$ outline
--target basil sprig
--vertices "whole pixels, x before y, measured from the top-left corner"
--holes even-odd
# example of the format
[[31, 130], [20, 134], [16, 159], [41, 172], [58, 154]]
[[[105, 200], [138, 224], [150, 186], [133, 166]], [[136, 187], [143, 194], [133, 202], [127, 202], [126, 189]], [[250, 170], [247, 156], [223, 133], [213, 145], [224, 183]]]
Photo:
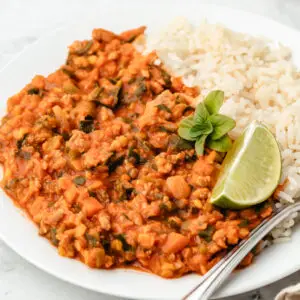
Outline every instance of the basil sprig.
[[178, 133], [181, 138], [190, 141], [195, 141], [195, 148], [198, 155], [203, 155], [205, 144], [209, 148], [221, 152], [226, 152], [230, 149], [232, 142], [227, 133], [235, 127], [235, 121], [229, 117], [218, 113], [224, 101], [224, 91], [217, 90], [209, 93], [203, 102], [199, 103], [195, 110], [194, 114], [182, 120], [179, 125]]

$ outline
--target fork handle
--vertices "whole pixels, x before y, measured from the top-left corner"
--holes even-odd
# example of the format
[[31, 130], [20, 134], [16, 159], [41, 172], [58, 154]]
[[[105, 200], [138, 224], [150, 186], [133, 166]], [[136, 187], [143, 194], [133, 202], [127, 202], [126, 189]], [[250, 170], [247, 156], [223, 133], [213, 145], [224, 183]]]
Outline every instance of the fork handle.
[[232, 250], [218, 263], [205, 275], [201, 278], [200, 283], [190, 292], [182, 300], [207, 300], [215, 291], [226, 279], [229, 275], [238, 265], [242, 260], [256, 244], [272, 230], [276, 226], [285, 219], [292, 213], [300, 210], [300, 202], [293, 205], [285, 208], [275, 215], [270, 219], [265, 220], [255, 229], [251, 233], [250, 237], [247, 239], [242, 241]]

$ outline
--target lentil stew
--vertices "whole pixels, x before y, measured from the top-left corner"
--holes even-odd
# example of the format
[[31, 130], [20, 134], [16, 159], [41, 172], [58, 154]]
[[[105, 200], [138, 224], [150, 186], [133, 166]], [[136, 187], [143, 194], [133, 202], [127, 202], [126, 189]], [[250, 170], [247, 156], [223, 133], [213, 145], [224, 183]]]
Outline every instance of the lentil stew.
[[[255, 227], [273, 212], [269, 202], [254, 208], [238, 211], [222, 210], [211, 205], [208, 201], [217, 177], [223, 157], [215, 151], [206, 148], [204, 156], [198, 156], [190, 143], [177, 136], [179, 122], [194, 111], [194, 99], [198, 94], [197, 88], [186, 87], [181, 80], [170, 75], [159, 62], [155, 53], [144, 55], [137, 51], [133, 43], [144, 35], [145, 26], [118, 34], [102, 29], [93, 29], [92, 40], [76, 41], [70, 46], [66, 63], [47, 77], [37, 76], [17, 94], [10, 98], [7, 105], [8, 111], [0, 126], [0, 161], [5, 169], [1, 187], [25, 211], [39, 227], [39, 234], [50, 240], [62, 256], [79, 259], [92, 268], [109, 268], [133, 266], [167, 278], [178, 277], [190, 272], [204, 274]], [[242, 266], [250, 264], [254, 256], [251, 252], [243, 261]]]

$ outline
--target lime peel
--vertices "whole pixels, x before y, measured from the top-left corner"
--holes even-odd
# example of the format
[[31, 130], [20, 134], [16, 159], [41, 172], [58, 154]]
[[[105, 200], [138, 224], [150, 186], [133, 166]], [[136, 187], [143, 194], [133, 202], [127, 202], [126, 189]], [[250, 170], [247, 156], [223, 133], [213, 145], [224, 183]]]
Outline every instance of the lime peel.
[[281, 174], [281, 157], [279, 148], [276, 139], [266, 126], [257, 121], [253, 121], [245, 130], [241, 136], [236, 140], [224, 159], [218, 180], [213, 190], [210, 202], [215, 205], [225, 208], [236, 209], [240, 209], [252, 206], [260, 203], [268, 199], [273, 193], [279, 182]]

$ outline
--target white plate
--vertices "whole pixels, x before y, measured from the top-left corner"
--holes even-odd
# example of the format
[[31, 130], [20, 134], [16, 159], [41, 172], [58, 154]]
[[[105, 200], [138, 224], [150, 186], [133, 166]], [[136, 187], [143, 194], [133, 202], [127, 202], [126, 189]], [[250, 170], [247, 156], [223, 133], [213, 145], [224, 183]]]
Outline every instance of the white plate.
[[[300, 34], [296, 31], [285, 26], [259, 16], [218, 6], [200, 5], [197, 0], [187, 2], [170, 0], [158, 1], [141, 1], [129, 0], [131, 1], [111, 1], [107, 8], [102, 6], [99, 0], [99, 7], [93, 7], [87, 11], [83, 9], [83, 15], [89, 15], [89, 19], [78, 20], [76, 25], [68, 27], [53, 33], [43, 38], [22, 53], [12, 62], [5, 67], [0, 74], [0, 111], [4, 113], [6, 106], [6, 99], [15, 93], [31, 80], [35, 74], [48, 74], [53, 71], [63, 63], [67, 52], [67, 45], [77, 39], [86, 39], [90, 37], [92, 29], [96, 27], [108, 28], [117, 32], [144, 24], [149, 26], [149, 30], [158, 29], [159, 26], [167, 23], [177, 16], [185, 16], [195, 23], [199, 23], [203, 18], [207, 18], [210, 22], [220, 22], [235, 30], [253, 34], [266, 36], [291, 47], [295, 55], [295, 61], [300, 66]], [[27, 260], [43, 270], [61, 279], [85, 288], [109, 294], [138, 299], [179, 299], [200, 281], [198, 275], [190, 275], [176, 280], [166, 280], [157, 276], [130, 270], [93, 270], [76, 261], [60, 257], [48, 241], [38, 236], [37, 229], [12, 203], [5, 194], [1, 192], [0, 227], [0, 237], [13, 249]], [[266, 250], [256, 259], [254, 264], [245, 270], [234, 273], [223, 287], [215, 297], [229, 296], [252, 290], [275, 281], [299, 269], [300, 265], [299, 245], [300, 241], [300, 230], [293, 234], [292, 242], [275, 245]]]

